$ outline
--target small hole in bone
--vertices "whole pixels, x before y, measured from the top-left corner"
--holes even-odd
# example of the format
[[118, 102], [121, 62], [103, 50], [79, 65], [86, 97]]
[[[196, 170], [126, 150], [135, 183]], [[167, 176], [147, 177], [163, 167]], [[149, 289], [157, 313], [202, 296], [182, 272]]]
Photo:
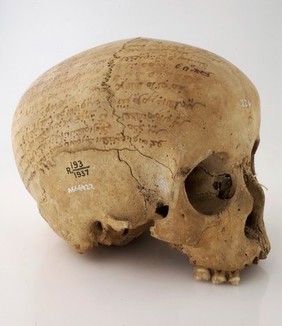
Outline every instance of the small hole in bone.
[[225, 164], [226, 166], [227, 155], [224, 153], [216, 153], [218, 154], [213, 154], [198, 164], [187, 177], [185, 181], [185, 188], [188, 199], [193, 207], [202, 214], [209, 215], [213, 215], [222, 211], [226, 206], [230, 198], [234, 195], [235, 187], [231, 174], [225, 172], [226, 170]]
[[100, 236], [102, 234], [103, 230], [103, 226], [101, 222], [100, 221], [96, 221], [93, 225], [93, 230], [95, 234], [95, 235]]
[[125, 235], [123, 236], [128, 235], [129, 231], [129, 229], [127, 228], [125, 228], [122, 233], [122, 235]]
[[167, 205], [165, 205], [161, 203], [159, 204], [158, 205], [155, 212], [163, 217], [166, 217], [167, 216], [169, 211], [169, 206]]

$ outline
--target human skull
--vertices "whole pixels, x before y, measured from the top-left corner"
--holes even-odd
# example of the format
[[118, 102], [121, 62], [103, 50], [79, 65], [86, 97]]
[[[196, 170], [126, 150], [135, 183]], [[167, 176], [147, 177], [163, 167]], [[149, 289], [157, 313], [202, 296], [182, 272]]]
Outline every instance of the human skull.
[[256, 179], [254, 167], [254, 154], [259, 142], [260, 106], [256, 89], [244, 74], [226, 60], [209, 52], [190, 46], [166, 41], [139, 38], [107, 44], [79, 54], [61, 63], [48, 71], [35, 81], [21, 99], [16, 111], [13, 124], [13, 145], [18, 168], [25, 185], [37, 202], [41, 214], [55, 231], [79, 252], [84, 252], [99, 244], [112, 245], [123, 245], [131, 241], [150, 227], [153, 236], [167, 243], [188, 255], [190, 262], [195, 265], [194, 273], [195, 279], [210, 280], [214, 283], [228, 282], [234, 284], [239, 282], [239, 272], [246, 266], [266, 257], [270, 247], [263, 220], [264, 194]]

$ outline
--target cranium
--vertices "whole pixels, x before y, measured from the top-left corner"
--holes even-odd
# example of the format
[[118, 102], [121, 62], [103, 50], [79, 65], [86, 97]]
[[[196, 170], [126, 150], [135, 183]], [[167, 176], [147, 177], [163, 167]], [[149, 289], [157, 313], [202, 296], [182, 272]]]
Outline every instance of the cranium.
[[123, 245], [131, 241], [149, 228], [153, 236], [167, 243], [188, 255], [190, 262], [195, 265], [194, 274], [197, 279], [210, 280], [214, 283], [228, 282], [234, 284], [239, 282], [239, 272], [246, 266], [266, 257], [270, 247], [263, 223], [264, 194], [256, 179], [254, 167], [254, 155], [259, 142], [260, 106], [256, 89], [245, 75], [229, 62], [207, 51], [186, 45], [164, 41], [138, 38], [108, 44], [79, 54], [50, 69], [37, 80], [22, 97], [16, 112], [13, 125], [13, 145], [18, 168], [25, 185], [37, 202], [41, 214], [55, 231], [79, 252], [84, 252], [99, 244], [112, 245]]

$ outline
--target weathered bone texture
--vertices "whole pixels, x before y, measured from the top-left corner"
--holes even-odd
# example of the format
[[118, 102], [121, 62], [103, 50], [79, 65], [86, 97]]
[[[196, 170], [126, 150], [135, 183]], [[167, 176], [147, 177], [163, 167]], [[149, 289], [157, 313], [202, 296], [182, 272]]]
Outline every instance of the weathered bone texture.
[[246, 266], [266, 257], [270, 247], [263, 220], [264, 194], [256, 178], [254, 168], [254, 154], [259, 142], [260, 107], [257, 91], [247, 77], [233, 65], [215, 54], [191, 46], [165, 41], [137, 38], [104, 45], [79, 54], [66, 60], [48, 71], [35, 81], [23, 96], [16, 110], [12, 130], [14, 151], [19, 171], [25, 185], [37, 202], [41, 214], [55, 231], [79, 252], [84, 252], [99, 244], [112, 245], [125, 245], [151, 227], [151, 234], [188, 255], [190, 262], [195, 265], [194, 274], [197, 279], [238, 284], [240, 271]]

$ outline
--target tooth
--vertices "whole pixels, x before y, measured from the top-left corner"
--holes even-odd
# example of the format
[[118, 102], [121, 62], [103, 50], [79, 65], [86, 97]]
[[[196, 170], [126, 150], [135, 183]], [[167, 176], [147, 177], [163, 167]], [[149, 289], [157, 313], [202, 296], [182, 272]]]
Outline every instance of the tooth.
[[198, 266], [195, 266], [193, 271], [193, 275], [196, 280], [201, 281], [209, 281], [211, 278], [210, 270], [206, 268]]
[[232, 284], [233, 285], [238, 285], [240, 281], [240, 272], [238, 271], [234, 271], [236, 272], [230, 272], [229, 275], [228, 283]]
[[211, 280], [213, 284], [220, 284], [226, 282], [226, 278], [225, 273], [224, 271], [218, 271], [214, 270], [213, 273], [212, 278]]

